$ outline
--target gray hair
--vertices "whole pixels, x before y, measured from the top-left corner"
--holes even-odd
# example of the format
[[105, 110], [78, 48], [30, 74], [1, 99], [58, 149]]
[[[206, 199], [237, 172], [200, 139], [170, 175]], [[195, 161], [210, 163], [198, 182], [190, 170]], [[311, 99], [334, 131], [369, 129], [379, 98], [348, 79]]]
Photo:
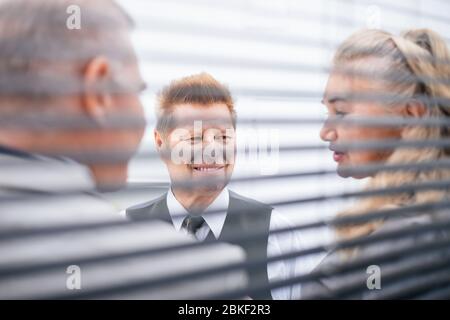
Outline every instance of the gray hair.
[[[114, 78], [114, 71], [130, 59], [134, 62], [135, 56], [128, 35], [133, 23], [129, 16], [113, 0], [0, 0], [0, 94], [7, 95], [11, 94], [37, 98], [65, 94], [77, 93], [83, 90], [82, 85], [77, 78], [71, 78], [69, 73], [63, 71], [75, 67], [81, 67], [91, 59], [97, 56], [102, 56], [108, 59], [112, 65]], [[67, 21], [70, 15], [67, 10], [72, 5], [79, 6], [81, 14], [81, 29], [71, 29], [67, 27]], [[120, 81], [112, 78], [109, 87], [117, 89], [121, 86]]]

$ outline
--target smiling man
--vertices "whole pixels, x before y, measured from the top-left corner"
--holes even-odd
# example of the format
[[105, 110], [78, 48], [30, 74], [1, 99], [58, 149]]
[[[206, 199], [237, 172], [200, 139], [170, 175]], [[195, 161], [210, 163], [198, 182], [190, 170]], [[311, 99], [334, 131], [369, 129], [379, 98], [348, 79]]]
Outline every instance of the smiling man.
[[[127, 216], [132, 220], [157, 219], [172, 223], [176, 230], [190, 234], [198, 240], [217, 240], [239, 245], [245, 250], [249, 261], [266, 260], [268, 256], [275, 256], [301, 249], [299, 235], [294, 232], [271, 234], [270, 231], [291, 226], [289, 222], [270, 206], [241, 196], [229, 190], [227, 186], [234, 168], [236, 145], [236, 114], [232, 97], [228, 89], [208, 74], [204, 73], [174, 81], [160, 92], [157, 113], [157, 125], [154, 133], [157, 149], [167, 167], [171, 181], [171, 187], [168, 192], [154, 200], [127, 209]], [[250, 287], [259, 285], [268, 286], [270, 282], [287, 279], [308, 271], [307, 265], [300, 259], [286, 261], [280, 260], [248, 271]], [[249, 295], [256, 299], [294, 299], [300, 297], [300, 285], [271, 290], [266, 289]], [[256, 233], [264, 236], [256, 239], [240, 240], [236, 237]]]

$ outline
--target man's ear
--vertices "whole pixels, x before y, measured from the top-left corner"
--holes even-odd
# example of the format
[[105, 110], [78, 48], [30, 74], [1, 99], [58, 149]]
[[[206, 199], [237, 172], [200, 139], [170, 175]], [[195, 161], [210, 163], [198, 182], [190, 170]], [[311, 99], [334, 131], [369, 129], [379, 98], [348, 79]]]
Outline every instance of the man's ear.
[[155, 128], [154, 133], [154, 135], [155, 145], [161, 159], [165, 162], [168, 154], [167, 153], [168, 151], [167, 146], [165, 143], [163, 135], [157, 130]]
[[156, 147], [159, 152], [163, 146], [163, 140], [161, 135], [159, 131], [155, 129], [154, 132], [154, 138]]
[[426, 114], [428, 110], [424, 103], [418, 100], [414, 99], [413, 99], [406, 104], [403, 110], [403, 116], [408, 117], [420, 118], [424, 116]]
[[112, 103], [112, 93], [107, 91], [105, 87], [111, 75], [110, 65], [108, 61], [105, 57], [96, 57], [88, 62], [83, 72], [83, 75], [85, 90], [83, 98], [83, 106], [87, 114], [98, 121], [100, 121], [107, 115], [107, 111], [110, 107]]

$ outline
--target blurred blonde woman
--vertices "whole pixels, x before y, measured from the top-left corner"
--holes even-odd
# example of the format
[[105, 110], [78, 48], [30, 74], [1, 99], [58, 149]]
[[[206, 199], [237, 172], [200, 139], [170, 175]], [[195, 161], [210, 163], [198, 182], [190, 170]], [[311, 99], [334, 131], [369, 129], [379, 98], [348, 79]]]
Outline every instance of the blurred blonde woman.
[[[426, 118], [450, 120], [450, 54], [444, 40], [435, 32], [425, 29], [407, 31], [399, 37], [380, 30], [363, 30], [354, 34], [342, 43], [335, 54], [323, 101], [331, 118], [348, 119], [364, 118], [421, 120]], [[326, 121], [321, 131], [321, 138], [328, 143], [334, 159], [338, 164], [337, 172], [343, 177], [370, 178], [367, 190], [371, 190], [441, 181], [450, 181], [450, 171], [448, 167], [440, 167], [410, 170], [383, 171], [367, 174], [345, 169], [374, 164], [392, 165], [427, 163], [449, 159], [450, 149], [431, 146], [424, 148], [410, 148], [400, 147], [388, 149], [356, 150], [339, 148], [340, 144], [369, 141], [406, 141], [441, 140], [450, 138], [448, 127], [432, 125], [364, 126], [342, 125], [335, 121]], [[406, 287], [408, 281], [418, 281], [418, 277], [404, 278], [402, 283], [385, 282], [381, 290], [368, 290], [367, 285], [367, 265], [348, 273], [322, 279], [313, 283], [305, 284], [302, 291], [303, 297], [350, 298], [366, 298], [375, 297], [394, 298], [402, 295], [395, 288]], [[444, 233], [433, 233], [411, 235], [400, 239], [356, 247], [343, 251], [331, 252], [315, 270], [333, 271], [335, 265], [389, 252], [401, 251], [448, 236]], [[443, 201], [448, 200], [449, 188], [441, 188], [363, 198], [351, 208], [338, 214], [340, 216], [359, 215], [368, 212]], [[450, 214], [437, 213], [430, 210], [419, 215], [406, 215], [402, 217], [389, 217], [384, 219], [339, 227], [336, 232], [341, 241], [397, 230], [404, 230], [415, 226], [433, 222], [437, 216], [450, 218]], [[380, 267], [382, 284], [384, 275], [404, 269], [409, 266], [435, 260], [444, 254], [446, 250], [423, 257], [402, 255], [388, 262], [374, 260], [372, 264]], [[338, 294], [339, 287], [347, 289]], [[356, 284], [357, 290], [348, 289]], [[347, 297], [341, 293], [347, 292]]]

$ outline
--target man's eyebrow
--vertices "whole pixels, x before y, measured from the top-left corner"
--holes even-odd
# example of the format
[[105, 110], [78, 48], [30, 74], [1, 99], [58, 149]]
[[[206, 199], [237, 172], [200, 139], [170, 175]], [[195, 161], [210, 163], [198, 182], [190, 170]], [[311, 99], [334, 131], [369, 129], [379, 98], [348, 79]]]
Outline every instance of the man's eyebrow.
[[324, 98], [322, 101], [323, 105], [326, 102], [330, 104], [333, 104], [339, 102], [347, 102], [348, 100], [348, 98], [344, 96], [330, 96], [332, 97]]

